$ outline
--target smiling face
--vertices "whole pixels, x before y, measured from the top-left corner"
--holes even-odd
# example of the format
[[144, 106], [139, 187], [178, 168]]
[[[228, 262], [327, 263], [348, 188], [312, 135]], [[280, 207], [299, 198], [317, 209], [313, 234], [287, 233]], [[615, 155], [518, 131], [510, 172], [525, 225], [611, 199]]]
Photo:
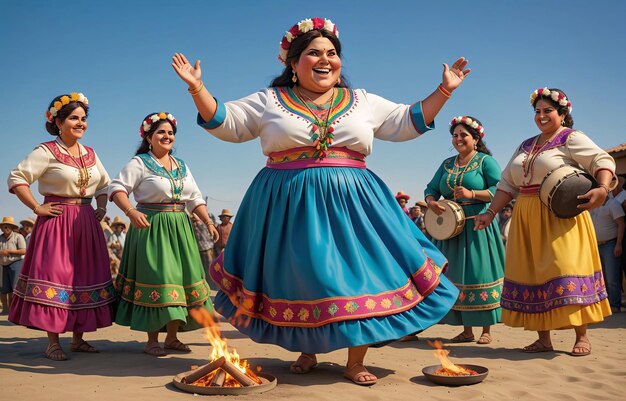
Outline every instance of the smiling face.
[[147, 138], [148, 142], [152, 145], [152, 150], [155, 155], [163, 155], [170, 152], [172, 148], [175, 141], [175, 134], [171, 124], [169, 121], [163, 121], [158, 123], [159, 125], [156, 129], [154, 133]]
[[335, 48], [330, 40], [324, 37], [317, 37], [304, 50], [297, 61], [292, 62], [292, 68], [296, 72], [298, 79], [298, 85], [307, 90], [316, 93], [324, 93], [334, 87], [340, 77], [341, 71], [341, 60]]
[[478, 142], [478, 139], [475, 139], [463, 124], [458, 124], [454, 129], [452, 135], [452, 143], [455, 149], [462, 156], [468, 155], [470, 153], [475, 150], [475, 148]]
[[13, 227], [7, 224], [5, 224], [0, 226], [0, 230], [5, 237], [9, 237], [13, 231]]
[[542, 133], [547, 134], [551, 134], [555, 132], [560, 128], [565, 116], [559, 115], [557, 109], [548, 101], [544, 99], [541, 99], [536, 102], [535, 109], [535, 114], [534, 121]]
[[57, 126], [59, 129], [59, 135], [65, 143], [72, 142], [82, 138], [87, 128], [87, 116], [85, 110], [81, 107], [76, 107], [64, 121], [56, 121]]

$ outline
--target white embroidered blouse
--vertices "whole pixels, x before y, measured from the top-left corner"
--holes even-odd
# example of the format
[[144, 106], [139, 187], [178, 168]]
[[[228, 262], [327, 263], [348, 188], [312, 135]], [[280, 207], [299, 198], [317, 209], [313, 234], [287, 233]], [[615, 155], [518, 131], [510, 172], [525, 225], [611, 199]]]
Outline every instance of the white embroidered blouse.
[[595, 176], [596, 172], [603, 169], [610, 170], [614, 175], [615, 169], [615, 162], [611, 156], [597, 145], [581, 131], [564, 129], [542, 147], [533, 163], [532, 160], [533, 149], [537, 136], [525, 140], [517, 149], [502, 173], [501, 179], [496, 188], [517, 197], [520, 187], [535, 186], [540, 185], [548, 172], [564, 164], [580, 168]]
[[185, 203], [187, 210], [191, 212], [200, 205], [206, 204], [198, 187], [189, 169], [182, 159], [174, 158], [180, 167], [175, 169], [171, 173], [176, 183], [182, 175], [182, 190], [178, 191], [178, 184], [172, 185], [171, 179], [163, 167], [150, 153], [136, 155], [126, 164], [109, 186], [109, 200], [118, 192], [125, 192], [128, 196], [132, 193], [137, 203], [171, 203], [175, 202], [174, 190], [181, 198], [177, 202]]
[[85, 194], [81, 195], [79, 186], [77, 185], [80, 175], [76, 162], [81, 163], [80, 158], [72, 158], [64, 148], [65, 146], [58, 140], [40, 144], [10, 172], [8, 179], [9, 190], [12, 194], [17, 186], [30, 186], [33, 182], [38, 181], [38, 190], [41, 195], [80, 198], [96, 197], [106, 195], [110, 178], [95, 152], [92, 148], [79, 144], [79, 148], [90, 177]]
[[[259, 137], [264, 155], [304, 146], [312, 146], [311, 133], [314, 118], [291, 88], [267, 88], [241, 99], [224, 103], [218, 102], [217, 110], [211, 121], [205, 122], [199, 114], [197, 123], [217, 138], [230, 142], [245, 142]], [[373, 138], [390, 141], [406, 141], [417, 137], [428, 130], [434, 128], [434, 123], [429, 126], [424, 122], [420, 101], [413, 105], [397, 104], [383, 98], [360, 89], [338, 88], [328, 119], [335, 132], [332, 147], [346, 147], [367, 156], [371, 153]]]

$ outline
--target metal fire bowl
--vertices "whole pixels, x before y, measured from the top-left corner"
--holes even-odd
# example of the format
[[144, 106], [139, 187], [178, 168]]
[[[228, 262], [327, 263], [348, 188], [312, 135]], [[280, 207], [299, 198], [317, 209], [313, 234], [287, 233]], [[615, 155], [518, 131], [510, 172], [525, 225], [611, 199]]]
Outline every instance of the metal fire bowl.
[[477, 372], [477, 375], [467, 376], [445, 376], [436, 374], [434, 373], [443, 366], [439, 365], [435, 365], [426, 367], [422, 369], [422, 372], [427, 379], [433, 383], [448, 386], [458, 386], [475, 384], [483, 381], [487, 376], [489, 371], [486, 367], [475, 365], [459, 364], [461, 365], [456, 365], [467, 369], [471, 369]]
[[276, 377], [265, 373], [259, 373], [257, 374], [263, 383], [259, 385], [244, 387], [213, 387], [197, 386], [185, 383], [182, 382], [182, 378], [185, 373], [181, 373], [173, 378], [173, 384], [179, 389], [191, 393], [205, 395], [242, 395], [263, 393], [276, 387], [277, 383]]

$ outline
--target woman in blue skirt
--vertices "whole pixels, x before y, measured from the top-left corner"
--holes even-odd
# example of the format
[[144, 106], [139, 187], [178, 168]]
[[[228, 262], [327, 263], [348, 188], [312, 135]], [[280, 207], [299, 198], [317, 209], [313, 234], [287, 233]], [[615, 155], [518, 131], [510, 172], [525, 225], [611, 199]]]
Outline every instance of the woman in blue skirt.
[[243, 200], [225, 251], [211, 266], [210, 273], [221, 289], [215, 300], [216, 308], [254, 341], [275, 344], [302, 354], [290, 367], [293, 373], [308, 373], [317, 363], [316, 354], [343, 348], [349, 348], [345, 377], [360, 385], [374, 384], [378, 379], [365, 368], [363, 361], [369, 345], [391, 341], [423, 330], [439, 321], [454, 304], [459, 291], [441, 274], [447, 261], [402, 211], [390, 191], [380, 179], [366, 168], [365, 157], [371, 153], [373, 138], [398, 142], [413, 139], [432, 128], [435, 117], [450, 95], [469, 72], [466, 59], [460, 58], [449, 68], [444, 64], [443, 81], [428, 98], [411, 106], [394, 103], [365, 91], [350, 89], [341, 72], [341, 49], [336, 27], [330, 20], [311, 18], [294, 25], [283, 37], [279, 57], [285, 68], [268, 88], [236, 101], [224, 103], [214, 98], [203, 85], [199, 61], [192, 67], [183, 54], [173, 56], [173, 69], [187, 84], [199, 112], [198, 123], [213, 135], [225, 141], [242, 142], [259, 138], [268, 162], [252, 183]]

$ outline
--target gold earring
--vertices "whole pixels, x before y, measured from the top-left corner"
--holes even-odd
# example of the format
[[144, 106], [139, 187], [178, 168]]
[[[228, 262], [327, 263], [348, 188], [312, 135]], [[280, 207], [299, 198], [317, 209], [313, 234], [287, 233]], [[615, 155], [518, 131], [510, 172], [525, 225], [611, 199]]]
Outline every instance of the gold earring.
[[292, 82], [295, 84], [296, 83], [298, 79], [295, 71], [293, 69], [292, 72], [293, 74], [292, 78]]
[[339, 77], [337, 81], [337, 85], [340, 85], [341, 83], [341, 78]]

